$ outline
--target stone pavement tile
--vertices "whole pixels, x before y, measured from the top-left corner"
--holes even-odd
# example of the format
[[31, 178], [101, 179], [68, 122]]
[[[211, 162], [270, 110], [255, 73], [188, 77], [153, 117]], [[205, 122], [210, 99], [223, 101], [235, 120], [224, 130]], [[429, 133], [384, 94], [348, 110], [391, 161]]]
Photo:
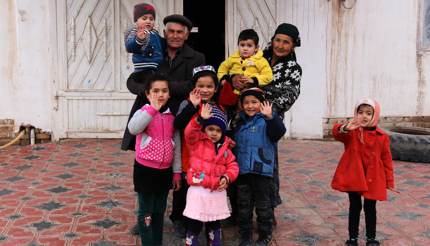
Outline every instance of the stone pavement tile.
[[0, 241], [1, 245], [4, 246], [10, 246], [25, 245], [29, 245], [33, 242], [33, 237], [23, 238], [11, 238], [7, 237], [6, 240], [4, 240]]
[[29, 227], [11, 226], [12, 227], [8, 228], [7, 235], [8, 237], [13, 238], [30, 238], [34, 236], [34, 232]]
[[50, 235], [46, 237], [45, 236], [41, 236], [38, 238], [38, 242], [40, 245], [55, 246], [66, 245], [66, 240], [63, 238], [56, 236]]
[[[136, 222], [136, 199], [132, 184], [132, 171], [134, 152], [123, 152], [119, 150], [119, 140], [93, 139], [73, 139], [55, 143], [21, 147], [13, 146], [0, 152], [0, 244], [5, 245], [50, 245], [118, 245], [140, 245], [138, 237], [130, 235], [129, 231]], [[284, 202], [276, 210], [278, 225], [274, 232], [274, 245], [343, 245], [347, 235], [348, 198], [346, 194], [331, 189], [330, 184], [332, 176], [343, 150], [342, 144], [328, 141], [314, 141], [288, 140], [280, 143], [280, 164], [281, 196]], [[428, 226], [430, 202], [430, 165], [416, 163], [395, 162], [396, 187], [402, 194], [389, 193], [389, 202], [378, 202], [378, 219], [377, 236], [383, 241], [383, 245], [430, 245], [430, 230]], [[172, 224], [166, 217], [164, 232], [164, 244], [169, 246], [183, 245], [183, 240], [174, 236]], [[224, 245], [237, 245], [238, 241], [237, 227], [227, 227], [223, 229]], [[361, 237], [360, 245], [364, 245], [364, 215], [362, 215], [360, 227]], [[171, 209], [171, 192], [168, 201], [167, 215]]]

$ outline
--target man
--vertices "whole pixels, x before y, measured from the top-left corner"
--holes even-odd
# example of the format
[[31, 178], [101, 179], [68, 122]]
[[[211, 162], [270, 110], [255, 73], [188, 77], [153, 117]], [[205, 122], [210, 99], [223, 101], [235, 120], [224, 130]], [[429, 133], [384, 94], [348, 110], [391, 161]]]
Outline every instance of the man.
[[[205, 64], [205, 59], [203, 54], [195, 51], [185, 43], [192, 27], [192, 23], [184, 16], [175, 14], [175, 15], [166, 16], [163, 22], [165, 26], [164, 35], [167, 44], [166, 51], [166, 59], [160, 66], [160, 72], [166, 74], [171, 80], [171, 97], [174, 104], [179, 105], [183, 100], [187, 99], [192, 87], [191, 79], [193, 68]], [[188, 185], [183, 175], [181, 182], [181, 189], [173, 192], [172, 211], [169, 217], [172, 221], [174, 225], [176, 233], [181, 237], [185, 237], [185, 230], [183, 212], [185, 208], [187, 189]]]
[[[191, 80], [193, 68], [205, 64], [205, 58], [203, 54], [194, 50], [184, 42], [188, 39], [192, 25], [191, 21], [183, 15], [174, 14], [164, 18], [163, 22], [165, 26], [164, 32], [165, 48], [164, 60], [159, 66], [159, 72], [166, 75], [171, 83], [170, 94], [172, 102], [172, 107], [176, 110], [181, 102], [187, 98], [192, 86]], [[127, 87], [131, 93], [138, 95], [132, 107], [129, 118], [139, 109], [144, 105], [147, 101], [144, 91], [146, 74], [138, 72], [131, 74], [127, 82]], [[173, 210], [170, 218], [175, 226], [175, 230], [180, 234], [184, 236], [185, 232], [182, 213], [185, 207], [186, 193], [186, 189], [181, 189], [173, 193]], [[135, 136], [130, 134], [126, 126], [121, 147], [122, 150], [135, 150]], [[135, 226], [131, 232], [138, 235], [138, 228]], [[181, 179], [181, 186], [185, 187], [186, 183], [185, 179]]]
[[[193, 68], [205, 64], [205, 58], [203, 54], [194, 50], [185, 43], [189, 35], [192, 25], [191, 21], [183, 15], [174, 14], [164, 18], [163, 23], [165, 24], [164, 35], [166, 46], [164, 61], [160, 64], [158, 72], [165, 74], [171, 83], [171, 88], [170, 95], [175, 107], [178, 107], [180, 102], [187, 98], [192, 86], [191, 80]], [[147, 102], [144, 92], [144, 74], [137, 72], [131, 75], [127, 81], [127, 87], [131, 93], [138, 95], [130, 113], [130, 117]], [[121, 149], [124, 150], [134, 150], [135, 146], [135, 136], [131, 135], [126, 128], [123, 139]]]

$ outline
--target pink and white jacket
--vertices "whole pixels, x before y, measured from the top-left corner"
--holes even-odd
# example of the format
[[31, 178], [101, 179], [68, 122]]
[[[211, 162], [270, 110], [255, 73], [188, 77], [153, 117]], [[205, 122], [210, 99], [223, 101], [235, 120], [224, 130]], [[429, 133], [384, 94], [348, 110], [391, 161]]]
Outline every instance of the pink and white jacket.
[[[138, 163], [151, 168], [160, 169], [170, 168], [173, 163], [174, 180], [180, 179], [181, 168], [180, 155], [180, 138], [179, 131], [175, 131], [173, 124], [174, 120], [174, 116], [168, 109], [161, 113], [151, 106], [146, 104], [139, 110], [135, 112], [128, 125], [129, 132], [134, 135], [137, 135], [135, 147], [136, 159]], [[175, 147], [175, 140], [178, 145], [179, 146]]]
[[187, 174], [187, 181], [189, 185], [200, 186], [213, 190], [218, 188], [221, 177], [225, 176], [231, 184], [237, 177], [239, 172], [239, 168], [234, 155], [229, 147], [234, 141], [226, 136], [222, 145], [216, 154], [215, 145], [201, 129], [201, 125], [197, 123], [194, 117], [187, 126], [184, 133], [187, 146], [188, 146], [190, 157], [189, 161], [190, 165]]

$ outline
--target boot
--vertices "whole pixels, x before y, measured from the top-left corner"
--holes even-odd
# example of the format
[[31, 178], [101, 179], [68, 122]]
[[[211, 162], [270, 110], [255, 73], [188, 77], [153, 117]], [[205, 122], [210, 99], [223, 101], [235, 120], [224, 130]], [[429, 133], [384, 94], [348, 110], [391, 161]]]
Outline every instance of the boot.
[[345, 246], [358, 246], [358, 242], [357, 238], [351, 238], [349, 239], [345, 242]]
[[366, 246], [379, 246], [380, 244], [380, 242], [378, 240], [374, 239], [367, 239], [366, 242]]
[[272, 240], [272, 236], [270, 235], [267, 235], [263, 236], [259, 236], [258, 240], [257, 240], [255, 245], [258, 246], [266, 246], [270, 245], [270, 244]]
[[190, 231], [188, 231], [186, 232], [186, 236], [185, 245], [188, 246], [198, 246], [199, 244], [198, 237], [199, 236], [194, 233]]
[[210, 229], [209, 229], [206, 236], [207, 238], [207, 245], [210, 246], [221, 246], [221, 228], [219, 228], [214, 230]]

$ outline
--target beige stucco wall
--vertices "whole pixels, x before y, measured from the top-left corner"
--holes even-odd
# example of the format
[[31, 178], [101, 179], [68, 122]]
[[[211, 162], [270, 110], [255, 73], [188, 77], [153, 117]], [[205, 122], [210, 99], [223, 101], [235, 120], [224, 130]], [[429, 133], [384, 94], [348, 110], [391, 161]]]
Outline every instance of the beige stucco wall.
[[0, 5], [0, 33], [2, 33], [0, 40], [0, 80], [0, 119], [10, 118], [15, 120], [16, 124], [19, 125], [23, 123], [28, 124], [47, 130], [51, 130], [51, 114], [52, 110], [51, 89], [52, 85], [51, 74], [51, 60], [50, 31], [49, 27], [51, 19], [48, 9], [49, 4], [54, 1], [42, 0], [38, 1], [26, 0], [3, 0]]

